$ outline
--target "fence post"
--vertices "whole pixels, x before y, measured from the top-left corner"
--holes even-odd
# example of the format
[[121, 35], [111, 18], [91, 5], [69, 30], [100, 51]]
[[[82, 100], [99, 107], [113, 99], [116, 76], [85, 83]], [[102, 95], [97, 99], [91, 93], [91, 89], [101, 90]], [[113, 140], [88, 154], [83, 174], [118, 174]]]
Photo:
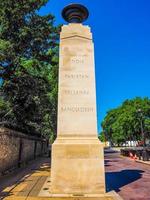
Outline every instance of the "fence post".
[[21, 167], [21, 163], [22, 153], [23, 144], [22, 143], [22, 138], [20, 138], [19, 150], [18, 163], [18, 167], [20, 168]]
[[35, 141], [34, 148], [34, 160], [36, 157], [36, 153], [37, 145], [37, 141]]

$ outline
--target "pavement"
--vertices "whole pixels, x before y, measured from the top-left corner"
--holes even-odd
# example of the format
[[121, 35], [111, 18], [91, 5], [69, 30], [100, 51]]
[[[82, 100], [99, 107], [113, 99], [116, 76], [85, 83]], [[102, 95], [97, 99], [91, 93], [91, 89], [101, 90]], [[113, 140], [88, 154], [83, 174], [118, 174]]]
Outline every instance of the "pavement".
[[2, 199], [9, 200], [15, 200], [38, 199], [33, 197], [36, 197], [38, 194], [40, 189], [43, 185], [45, 181], [50, 174], [50, 158], [42, 157], [44, 158], [39, 158], [30, 163], [29, 165], [23, 168], [19, 169], [11, 174], [8, 175], [1, 178], [0, 179], [0, 200]]
[[[105, 153], [105, 162], [106, 178], [106, 182], [107, 192], [114, 190], [125, 200], [150, 200], [150, 166], [146, 165], [142, 163], [138, 163], [128, 158], [121, 157], [118, 152], [107, 150]], [[18, 170], [15, 172], [4, 177], [0, 178], [0, 200], [4, 199], [5, 200], [44, 200], [42, 199], [60, 200], [60, 198], [45, 198], [41, 197], [38, 195], [45, 182], [50, 175], [50, 158], [40, 158], [32, 162], [27, 166]], [[74, 197], [73, 200], [80, 200], [85, 199], [84, 197]], [[88, 200], [97, 200], [101, 198], [88, 198]], [[44, 190], [49, 190], [45, 186]], [[61, 198], [62, 199], [69, 199], [71, 198]]]
[[122, 157], [119, 152], [109, 150], [105, 150], [105, 161], [106, 181], [106, 185], [107, 191], [114, 190], [125, 200], [150, 200], [150, 166], [144, 163], [139, 163], [127, 157]]

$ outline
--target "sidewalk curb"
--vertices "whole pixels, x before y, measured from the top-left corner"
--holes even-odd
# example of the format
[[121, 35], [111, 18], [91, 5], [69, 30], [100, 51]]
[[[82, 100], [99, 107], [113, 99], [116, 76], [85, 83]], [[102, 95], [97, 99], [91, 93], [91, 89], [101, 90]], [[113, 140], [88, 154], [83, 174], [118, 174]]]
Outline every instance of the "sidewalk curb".
[[[150, 161], [148, 161], [144, 162], [146, 161], [142, 161], [136, 160], [137, 163], [146, 164], [146, 165], [150, 165], [150, 164]], [[148, 162], [149, 162], [148, 164], [147, 162]]]

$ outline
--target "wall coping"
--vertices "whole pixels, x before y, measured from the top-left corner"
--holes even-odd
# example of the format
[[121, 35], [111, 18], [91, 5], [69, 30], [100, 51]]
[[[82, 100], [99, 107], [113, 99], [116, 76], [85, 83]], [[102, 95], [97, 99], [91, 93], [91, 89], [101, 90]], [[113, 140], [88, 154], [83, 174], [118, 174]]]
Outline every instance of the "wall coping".
[[15, 130], [4, 127], [0, 127], [0, 136], [6, 135], [11, 136], [18, 138], [18, 137], [21, 138], [32, 140], [42, 141], [46, 141], [47, 140], [43, 138], [39, 138], [35, 136], [27, 135], [21, 132], [15, 131]]

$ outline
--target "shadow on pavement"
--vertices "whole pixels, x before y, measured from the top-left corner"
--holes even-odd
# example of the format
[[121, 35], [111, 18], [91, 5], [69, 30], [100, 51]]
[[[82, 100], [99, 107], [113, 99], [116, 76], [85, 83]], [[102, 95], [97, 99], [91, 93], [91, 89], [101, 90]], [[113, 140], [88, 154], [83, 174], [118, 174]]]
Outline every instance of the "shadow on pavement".
[[118, 160], [113, 160], [113, 161], [109, 159], [105, 159], [104, 162], [105, 167], [112, 166], [112, 162], [114, 165], [114, 162], [118, 162]]
[[118, 153], [118, 151], [110, 150], [105, 150], [104, 153], [107, 154]]
[[144, 171], [140, 170], [121, 170], [123, 171], [115, 172], [106, 172], [105, 176], [106, 180], [106, 191], [108, 192], [112, 190], [116, 190], [114, 191], [119, 192], [121, 187], [122, 187], [141, 178], [142, 177], [142, 173], [144, 173]]
[[[7, 195], [7, 197], [13, 195], [13, 191], [17, 186], [23, 182], [28, 182], [31, 180], [26, 180], [36, 171], [38, 172], [36, 173], [43, 171], [49, 171], [50, 162], [50, 158], [42, 157], [36, 160], [33, 160], [30, 164], [24, 167], [18, 169], [12, 173], [2, 177], [0, 177], [0, 200], [4, 199]], [[4, 189], [9, 188], [6, 190]]]

